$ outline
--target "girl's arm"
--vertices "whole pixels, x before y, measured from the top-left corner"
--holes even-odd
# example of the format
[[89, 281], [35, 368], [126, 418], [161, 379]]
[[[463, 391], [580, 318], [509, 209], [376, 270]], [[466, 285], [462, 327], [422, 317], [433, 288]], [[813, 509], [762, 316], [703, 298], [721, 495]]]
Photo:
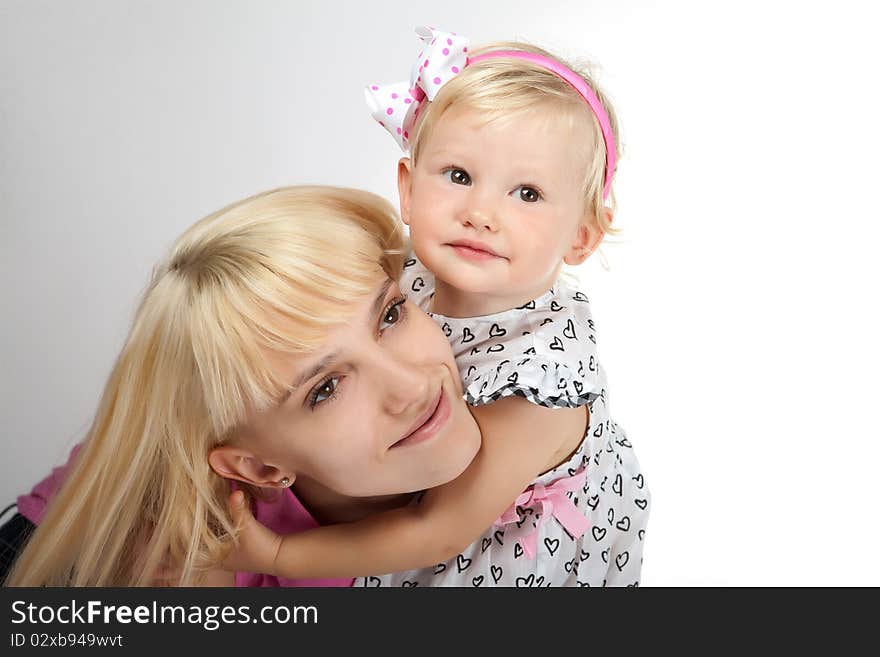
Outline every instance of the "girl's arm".
[[227, 563], [229, 567], [290, 578], [355, 577], [427, 567], [448, 560], [479, 538], [537, 476], [563, 460], [579, 445], [588, 424], [588, 410], [584, 407], [572, 409], [550, 409], [538, 406], [518, 397], [507, 397], [488, 405], [471, 408], [482, 434], [481, 448], [474, 460], [457, 479], [428, 491], [420, 503], [374, 515], [358, 522], [329, 526], [281, 537], [256, 522], [247, 510], [242, 497], [232, 498], [232, 513], [241, 528], [238, 549]]

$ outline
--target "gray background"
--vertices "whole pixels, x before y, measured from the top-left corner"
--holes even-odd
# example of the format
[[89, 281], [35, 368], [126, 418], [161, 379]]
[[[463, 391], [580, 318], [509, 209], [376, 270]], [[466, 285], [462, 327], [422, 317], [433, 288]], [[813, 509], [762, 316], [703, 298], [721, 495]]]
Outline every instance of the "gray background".
[[362, 86], [406, 78], [418, 47], [412, 28], [429, 23], [468, 35], [476, 42], [518, 37], [601, 64], [597, 76], [618, 106], [626, 148], [618, 179], [620, 237], [605, 246], [610, 272], [592, 257], [580, 270], [597, 318], [602, 359], [610, 377], [614, 417], [628, 430], [654, 493], [643, 584], [879, 584], [876, 473], [879, 434], [874, 416], [878, 366], [876, 293], [878, 228], [876, 48], [869, 3], [529, 2], [177, 2], [0, 0], [0, 332], [0, 413], [3, 447], [0, 504], [27, 490], [83, 436], [152, 265], [186, 225], [230, 202], [273, 186], [294, 183], [329, 183], [362, 187], [395, 199], [396, 146], [365, 112]]

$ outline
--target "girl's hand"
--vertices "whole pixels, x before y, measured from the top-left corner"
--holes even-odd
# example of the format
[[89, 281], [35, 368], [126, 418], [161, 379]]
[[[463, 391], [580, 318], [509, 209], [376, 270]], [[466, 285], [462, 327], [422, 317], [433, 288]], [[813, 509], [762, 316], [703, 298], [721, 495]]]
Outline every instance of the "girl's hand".
[[282, 537], [258, 522], [245, 502], [245, 494], [241, 491], [233, 491], [228, 498], [228, 507], [233, 522], [237, 529], [236, 540], [232, 551], [223, 563], [223, 567], [228, 570], [273, 574], [275, 561], [282, 542]]

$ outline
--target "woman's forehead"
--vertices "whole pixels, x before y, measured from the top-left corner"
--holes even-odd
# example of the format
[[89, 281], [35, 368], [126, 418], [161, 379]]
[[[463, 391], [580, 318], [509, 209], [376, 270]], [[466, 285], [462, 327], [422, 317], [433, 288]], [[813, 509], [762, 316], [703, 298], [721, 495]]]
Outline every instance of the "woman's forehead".
[[269, 354], [270, 362], [281, 379], [289, 384], [293, 391], [327, 366], [345, 356], [347, 350], [356, 343], [359, 336], [371, 335], [376, 329], [376, 322], [385, 305], [385, 301], [390, 294], [397, 289], [395, 282], [386, 276], [378, 279], [368, 294], [349, 300], [351, 312], [346, 321], [329, 326], [321, 341], [311, 350], [294, 353], [284, 353], [274, 352]]

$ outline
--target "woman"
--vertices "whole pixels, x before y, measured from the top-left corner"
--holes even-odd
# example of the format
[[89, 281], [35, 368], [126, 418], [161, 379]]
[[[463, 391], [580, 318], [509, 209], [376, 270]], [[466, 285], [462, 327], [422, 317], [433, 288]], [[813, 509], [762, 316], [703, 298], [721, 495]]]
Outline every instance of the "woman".
[[452, 353], [443, 333], [428, 317], [403, 299], [395, 283], [403, 264], [404, 242], [394, 210], [384, 200], [363, 191], [322, 187], [294, 187], [267, 192], [228, 207], [195, 224], [178, 241], [156, 271], [136, 315], [130, 335], [111, 374], [93, 424], [61, 487], [9, 576], [8, 585], [125, 585], [233, 583], [219, 566], [233, 547], [235, 532], [225, 506], [231, 480], [240, 483], [255, 500], [258, 518], [269, 524], [310, 521], [286, 489], [291, 484], [299, 502], [319, 524], [347, 521], [409, 502], [415, 492], [450, 481], [464, 470], [479, 449], [479, 432], [464, 403]]

